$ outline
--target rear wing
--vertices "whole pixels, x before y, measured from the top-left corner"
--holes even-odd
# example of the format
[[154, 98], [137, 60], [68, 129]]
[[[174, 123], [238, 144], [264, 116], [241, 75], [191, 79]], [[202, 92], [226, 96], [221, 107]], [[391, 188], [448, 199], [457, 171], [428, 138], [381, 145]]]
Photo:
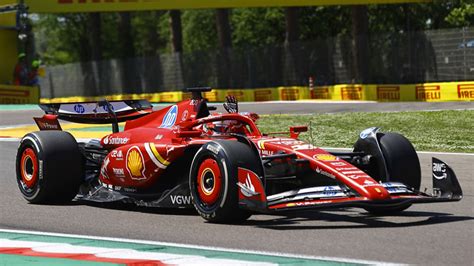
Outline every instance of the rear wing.
[[[43, 118], [47, 117], [51, 118], [54, 116], [58, 119], [77, 123], [100, 124], [107, 124], [117, 122], [121, 122], [137, 118], [148, 114], [152, 112], [152, 105], [146, 100], [127, 100], [123, 101], [111, 101], [106, 104], [102, 104], [102, 102], [84, 102], [70, 103], [48, 104], [40, 104], [39, 106], [46, 114]], [[109, 112], [109, 106], [111, 106], [112, 110], [116, 117]]]

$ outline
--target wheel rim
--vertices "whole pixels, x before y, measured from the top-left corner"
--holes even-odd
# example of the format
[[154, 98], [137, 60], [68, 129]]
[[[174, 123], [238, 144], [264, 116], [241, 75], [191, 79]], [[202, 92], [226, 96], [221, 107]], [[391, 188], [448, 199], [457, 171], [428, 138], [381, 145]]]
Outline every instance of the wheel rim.
[[200, 166], [198, 171], [197, 182], [197, 188], [199, 197], [202, 203], [206, 205], [212, 205], [217, 202], [221, 192], [221, 186], [222, 178], [218, 163], [215, 159], [209, 158], [203, 161]]
[[37, 157], [35, 153], [31, 148], [28, 148], [23, 151], [21, 159], [21, 179], [27, 188], [32, 188], [36, 185], [38, 178], [38, 166]]

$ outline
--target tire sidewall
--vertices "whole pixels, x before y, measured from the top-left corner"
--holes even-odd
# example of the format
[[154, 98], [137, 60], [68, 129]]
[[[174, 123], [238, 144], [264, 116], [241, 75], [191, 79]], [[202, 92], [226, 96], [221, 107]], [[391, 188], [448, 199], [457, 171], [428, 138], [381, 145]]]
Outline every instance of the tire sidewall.
[[[203, 145], [196, 154], [192, 162], [189, 176], [190, 192], [195, 208], [202, 217], [207, 220], [214, 220], [222, 215], [223, 208], [225, 209], [229, 203], [229, 193], [233, 193], [235, 189], [234, 190], [230, 184], [230, 180], [237, 179], [233, 170], [235, 168], [226, 153], [224, 148], [217, 142], [211, 142]], [[201, 200], [197, 192], [197, 176], [199, 167], [206, 158], [212, 158], [217, 162], [221, 173], [221, 185], [220, 190], [221, 192], [216, 202], [210, 206], [206, 206]]]
[[[33, 134], [29, 134], [23, 138], [18, 149], [16, 160], [17, 183], [20, 190], [24, 198], [33, 203], [42, 200], [44, 196], [43, 197], [42, 189], [44, 180], [43, 177], [43, 154], [39, 142]], [[31, 148], [35, 152], [38, 168], [38, 175], [36, 184], [30, 189], [25, 189], [22, 180], [21, 173], [22, 169], [21, 162], [21, 158], [23, 153], [27, 148]]]
[[[77, 194], [80, 185], [83, 181], [84, 172], [83, 157], [76, 141], [70, 133], [62, 131], [36, 131], [28, 134], [21, 140], [17, 155], [16, 164], [17, 182], [20, 190], [24, 198], [31, 203], [63, 203], [70, 202]], [[21, 170], [22, 172], [21, 158], [23, 151], [28, 148], [32, 148], [35, 153], [38, 165], [38, 178], [37, 183], [30, 192], [24, 189], [21, 180]]]
[[385, 133], [380, 139], [380, 147], [384, 157], [390, 177], [390, 181], [399, 182], [403, 183], [409, 187], [419, 190], [421, 183], [421, 172], [419, 159], [415, 150], [410, 141], [401, 134], [393, 133]]

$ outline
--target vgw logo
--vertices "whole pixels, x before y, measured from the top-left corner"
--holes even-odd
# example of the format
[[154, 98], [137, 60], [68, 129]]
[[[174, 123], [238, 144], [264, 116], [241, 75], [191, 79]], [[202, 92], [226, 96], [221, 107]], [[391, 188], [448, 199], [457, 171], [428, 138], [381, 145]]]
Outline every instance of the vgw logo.
[[171, 200], [172, 204], [182, 205], [191, 204], [191, 196], [177, 195], [170, 195]]
[[178, 107], [177, 105], [173, 105], [168, 111], [165, 115], [162, 121], [160, 128], [169, 128], [173, 126], [175, 124], [177, 116], [178, 111]]

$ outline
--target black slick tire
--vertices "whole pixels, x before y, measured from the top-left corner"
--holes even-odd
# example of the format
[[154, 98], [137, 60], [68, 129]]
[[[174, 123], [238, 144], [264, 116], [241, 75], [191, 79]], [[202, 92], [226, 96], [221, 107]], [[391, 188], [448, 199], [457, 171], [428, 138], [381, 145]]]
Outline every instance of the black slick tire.
[[238, 201], [238, 167], [242, 166], [255, 172], [261, 175], [258, 164], [260, 158], [252, 150], [248, 145], [237, 141], [221, 140], [217, 140], [205, 144], [197, 151], [192, 162], [189, 177], [190, 192], [194, 206], [199, 214], [207, 221], [215, 223], [240, 223], [249, 218], [251, 214], [249, 211], [239, 208]]
[[[413, 146], [409, 140], [402, 135], [397, 133], [385, 133], [379, 138], [379, 142], [382, 153], [384, 157], [389, 175], [389, 181], [392, 182], [400, 182], [416, 190], [419, 190], [421, 183], [421, 172], [419, 159]], [[365, 208], [368, 212], [379, 215], [382, 214], [391, 214], [399, 212], [408, 208], [412, 205], [410, 204], [394, 207], [369, 207]], [[376, 180], [379, 181], [387, 182], [388, 180]]]

